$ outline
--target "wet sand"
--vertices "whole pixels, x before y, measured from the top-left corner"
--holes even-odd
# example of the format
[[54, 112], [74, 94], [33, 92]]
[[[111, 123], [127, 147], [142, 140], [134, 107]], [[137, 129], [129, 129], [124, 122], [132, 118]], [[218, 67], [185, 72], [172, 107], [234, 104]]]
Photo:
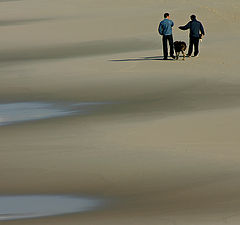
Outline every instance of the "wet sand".
[[[0, 127], [0, 196], [38, 194], [91, 196], [115, 200], [107, 207], [97, 211], [36, 219], [9, 221], [0, 221], [0, 224], [70, 224], [101, 224], [162, 225], [223, 224], [238, 225], [240, 218], [240, 182], [238, 178], [240, 173], [239, 159], [240, 105], [239, 52], [237, 48], [239, 40], [240, 3], [236, 0], [212, 2], [208, 1], [164, 1], [149, 0], [119, 1], [59, 0], [43, 1], [18, 0], [20, 1], [0, 1], [0, 27], [1, 31], [0, 60], [0, 104], [23, 102], [65, 103], [108, 102], [115, 103], [103, 105], [89, 114], [79, 114], [71, 116], [45, 119], [14, 124]], [[188, 16], [194, 12], [205, 25], [207, 36], [202, 40], [200, 58], [166, 62], [162, 60], [161, 40], [157, 33], [157, 27], [164, 11], [169, 11], [175, 23], [174, 36], [176, 40], [188, 41], [188, 33], [180, 31], [176, 28], [188, 22]]]

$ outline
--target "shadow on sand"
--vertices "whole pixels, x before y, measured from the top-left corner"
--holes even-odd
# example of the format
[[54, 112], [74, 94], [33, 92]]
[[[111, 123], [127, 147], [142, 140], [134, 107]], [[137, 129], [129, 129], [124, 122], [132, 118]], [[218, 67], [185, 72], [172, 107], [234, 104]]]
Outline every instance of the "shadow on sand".
[[38, 18], [34, 19], [26, 19], [10, 20], [0, 20], [0, 26], [10, 26], [23, 25], [31, 23], [42, 22], [47, 21], [54, 20], [54, 18]]
[[20, 1], [22, 0], [0, 0], [0, 4], [2, 2], [9, 2]]
[[164, 60], [163, 56], [152, 56], [150, 57], [141, 57], [137, 58], [121, 59], [116, 59], [110, 60], [108, 61], [117, 62], [125, 62], [138, 61], [142, 61], [157, 60], [168, 61], [172, 61], [175, 59], [169, 58], [166, 60]]

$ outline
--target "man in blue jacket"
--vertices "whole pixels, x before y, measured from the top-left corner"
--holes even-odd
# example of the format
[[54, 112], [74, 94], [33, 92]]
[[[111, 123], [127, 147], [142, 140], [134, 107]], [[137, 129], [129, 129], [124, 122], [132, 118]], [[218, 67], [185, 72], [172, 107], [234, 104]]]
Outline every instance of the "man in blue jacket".
[[168, 50], [167, 41], [169, 42], [170, 48], [170, 55], [172, 58], [176, 58], [174, 56], [173, 37], [172, 32], [172, 28], [174, 25], [174, 23], [171, 19], [170, 21], [170, 17], [169, 13], [165, 13], [164, 16], [164, 20], [160, 22], [158, 30], [160, 35], [164, 36], [163, 37], [162, 40], [163, 44], [163, 48], [164, 60], [167, 60], [168, 56]]
[[179, 29], [184, 30], [190, 29], [190, 36], [189, 47], [187, 56], [190, 58], [193, 50], [193, 45], [194, 47], [194, 57], [197, 57], [199, 53], [199, 41], [205, 34], [205, 32], [202, 23], [198, 21], [197, 20], [195, 15], [191, 15], [191, 21], [187, 24], [184, 26], [180, 26]]

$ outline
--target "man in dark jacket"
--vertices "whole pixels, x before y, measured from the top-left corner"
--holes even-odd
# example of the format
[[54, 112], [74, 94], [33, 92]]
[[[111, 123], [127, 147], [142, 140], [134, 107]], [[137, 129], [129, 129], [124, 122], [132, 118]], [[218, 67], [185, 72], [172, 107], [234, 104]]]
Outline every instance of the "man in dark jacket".
[[184, 30], [190, 29], [190, 39], [189, 48], [187, 56], [190, 58], [193, 50], [193, 45], [194, 47], [194, 57], [197, 57], [199, 53], [199, 41], [205, 34], [203, 26], [201, 22], [197, 21], [196, 17], [197, 16], [193, 15], [189, 18], [191, 18], [191, 21], [187, 24], [184, 26], [180, 26], [179, 29]]
[[172, 28], [174, 25], [174, 23], [171, 19], [170, 21], [170, 17], [169, 13], [165, 13], [164, 16], [164, 20], [160, 22], [158, 30], [160, 35], [164, 36], [163, 37], [162, 40], [163, 44], [163, 48], [164, 60], [167, 60], [168, 56], [168, 50], [167, 41], [169, 42], [170, 48], [170, 56], [173, 58], [175, 58], [174, 55], [173, 38], [172, 33]]

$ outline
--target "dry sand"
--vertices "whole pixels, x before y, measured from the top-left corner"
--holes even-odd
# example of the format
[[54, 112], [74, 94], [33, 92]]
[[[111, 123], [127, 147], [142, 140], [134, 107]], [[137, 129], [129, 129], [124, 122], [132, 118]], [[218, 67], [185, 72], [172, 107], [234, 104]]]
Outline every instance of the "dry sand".
[[[240, 81], [239, 74], [240, 4], [238, 0], [220, 0], [216, 1], [202, 0], [171, 0], [121, 0], [117, 1], [103, 0], [43, 0], [39, 1], [27, 0], [0, 1], [0, 102], [38, 101], [45, 102], [109, 102], [118, 103], [104, 106], [92, 114], [44, 120], [0, 127], [0, 195], [13, 194], [68, 194], [100, 196], [116, 200], [114, 206], [98, 212], [30, 220], [0, 222], [0, 224], [47, 224], [120, 225], [124, 224], [135, 225], [207, 225], [240, 224], [240, 152]], [[176, 40], [188, 41], [188, 33], [180, 31], [177, 27], [186, 23], [190, 14], [195, 13], [205, 26], [207, 34], [201, 46], [200, 58], [175, 61], [162, 61], [157, 59], [162, 55], [161, 40], [157, 32], [159, 22], [166, 11], [170, 12], [175, 23], [174, 36]]]

